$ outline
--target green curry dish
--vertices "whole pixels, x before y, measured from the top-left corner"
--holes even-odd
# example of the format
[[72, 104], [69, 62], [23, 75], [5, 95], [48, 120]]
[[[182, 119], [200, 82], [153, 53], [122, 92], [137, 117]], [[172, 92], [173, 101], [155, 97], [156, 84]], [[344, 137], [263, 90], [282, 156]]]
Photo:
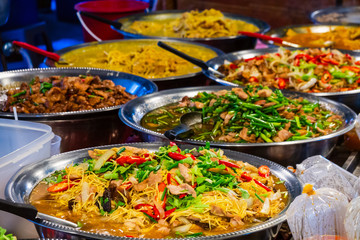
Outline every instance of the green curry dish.
[[279, 89], [273, 91], [267, 87], [249, 85], [244, 88], [234, 88], [230, 90], [223, 90], [211, 93], [205, 92], [199, 92], [196, 96], [191, 98], [185, 97], [180, 102], [162, 107], [154, 110], [145, 115], [141, 122], [142, 126], [151, 130], [163, 133], [179, 124], [179, 120], [182, 115], [187, 112], [197, 111], [202, 113], [203, 120], [202, 124], [193, 125], [194, 134], [188, 138], [199, 140], [227, 142], [246, 143], [278, 142], [287, 141], [304, 140], [329, 134], [335, 131], [343, 125], [343, 119], [338, 115], [323, 108], [319, 102], [311, 102], [302, 98], [294, 99], [285, 97]]

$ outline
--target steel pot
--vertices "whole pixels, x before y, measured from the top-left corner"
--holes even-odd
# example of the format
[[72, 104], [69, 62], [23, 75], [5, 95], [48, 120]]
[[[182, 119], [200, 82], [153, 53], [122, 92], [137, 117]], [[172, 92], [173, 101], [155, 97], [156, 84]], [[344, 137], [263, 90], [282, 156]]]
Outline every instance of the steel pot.
[[[132, 32], [128, 30], [129, 26], [135, 21], [143, 20], [152, 21], [150, 20], [169, 19], [175, 19], [180, 17], [185, 11], [183, 10], [169, 10], [165, 11], [158, 11], [150, 13], [145, 13], [137, 14], [126, 17], [119, 18], [117, 21], [123, 24], [121, 29], [112, 28], [122, 34], [123, 34], [125, 38], [157, 38], [162, 40], [178, 40], [194, 42], [203, 43], [220, 49], [225, 52], [229, 52], [236, 51], [244, 49], [250, 49], [255, 48], [256, 43], [256, 39], [254, 38], [238, 35], [240, 36], [236, 36], [213, 38], [180, 38], [160, 37], [156, 37], [147, 35], [137, 34]], [[267, 23], [259, 19], [244, 16], [236, 14], [227, 13], [223, 13], [225, 17], [235, 20], [241, 20], [254, 25], [259, 28], [259, 33], [264, 33], [268, 31], [270, 27]]]
[[[317, 155], [321, 155], [325, 156], [329, 155], [334, 148], [339, 137], [353, 128], [355, 124], [356, 115], [351, 109], [344, 105], [331, 100], [309, 94], [290, 91], [282, 91], [286, 97], [303, 97], [311, 102], [315, 102], [319, 101], [322, 106], [340, 115], [344, 120], [344, 125], [336, 131], [327, 135], [315, 138], [305, 140], [267, 143], [238, 143], [216, 142], [210, 142], [213, 147], [225, 148], [247, 153], [266, 158], [285, 166], [289, 165], [294, 166], [309, 156]], [[206, 86], [208, 87], [185, 88], [163, 91], [134, 99], [125, 104], [119, 112], [120, 119], [127, 125], [140, 132], [146, 141], [152, 141], [165, 139], [164, 134], [149, 130], [141, 126], [140, 122], [145, 114], [159, 107], [180, 101], [185, 96], [193, 97], [200, 91], [212, 92], [226, 89], [231, 91], [231, 86]], [[179, 140], [179, 142], [184, 142], [199, 145], [205, 145], [206, 141], [192, 140]]]
[[[132, 130], [122, 123], [117, 116], [117, 112], [121, 106], [114, 106], [112, 107], [84, 111], [68, 112], [41, 114], [28, 114], [22, 113], [18, 114], [18, 119], [44, 123], [52, 127], [53, 132], [62, 138], [61, 148], [61, 152], [103, 144], [119, 143], [124, 142], [131, 135]], [[129, 93], [141, 96], [157, 91], [157, 86], [152, 82], [146, 79], [133, 75], [114, 71], [98, 69], [84, 68], [48, 68], [46, 69], [37, 69], [19, 70], [4, 72], [0, 72], [0, 84], [5, 88], [10, 85], [20, 85], [21, 82], [30, 82], [33, 77], [38, 76], [41, 78], [56, 75], [69, 76], [88, 75], [97, 75], [102, 79], [108, 79], [113, 80], [116, 84], [124, 86]], [[14, 118], [13, 113], [7, 112], [0, 112], [0, 118]]]
[[[198, 239], [210, 240], [214, 239], [271, 239], [277, 234], [280, 224], [286, 220], [285, 213], [288, 207], [295, 197], [301, 194], [302, 186], [294, 174], [285, 168], [271, 161], [254, 156], [229, 150], [224, 150], [224, 153], [230, 158], [236, 160], [240, 159], [256, 166], [267, 165], [274, 175], [285, 181], [285, 185], [289, 193], [288, 197], [289, 201], [285, 209], [277, 216], [265, 222], [243, 230], [225, 234], [203, 237], [199, 237]], [[88, 152], [89, 148], [75, 151], [69, 152], [54, 156], [48, 159], [26, 166], [16, 173], [8, 183], [5, 192], [6, 199], [18, 203], [28, 203], [29, 196], [34, 187], [44, 178], [56, 170], [60, 170], [70, 163], [82, 162], [84, 158], [88, 156]], [[53, 222], [41, 219], [38, 219], [35, 224], [42, 237], [49, 238], [74, 239], [126, 239], [123, 237], [118, 237], [101, 234], [91, 233], [69, 227]], [[168, 145], [168, 143], [139, 143], [131, 144], [131, 146], [148, 149], [155, 152], [161, 146]], [[102, 149], [106, 149], [121, 145], [95, 147]], [[184, 148], [192, 148], [195, 146], [189, 145], [183, 145]], [[133, 238], [136, 240], [141, 240], [141, 238]]]
[[[213, 69], [218, 69], [222, 65], [223, 65], [225, 60], [232, 62], [236, 60], [251, 58], [256, 56], [263, 55], [267, 53], [276, 53], [278, 50], [278, 48], [270, 48], [266, 49], [259, 49], [240, 51], [222, 55], [210, 60], [207, 62], [209, 66], [215, 68]], [[320, 97], [325, 97], [335, 101], [340, 102], [350, 107], [356, 112], [360, 112], [360, 89], [355, 90], [338, 92], [335, 92], [311, 93], [312, 95]], [[208, 77], [220, 84], [228, 86], [239, 86], [239, 85], [219, 78], [210, 71], [204, 71], [204, 74]], [[352, 51], [346, 50], [339, 50], [345, 54], [346, 53], [352, 56], [357, 60], [360, 60], [360, 53]], [[289, 50], [295, 50], [294, 48]]]
[[332, 7], [321, 9], [314, 11], [310, 14], [310, 17], [311, 21], [317, 24], [331, 24], [335, 23], [346, 24], [360, 24], [360, 16], [359, 18], [360, 11], [360, 7], [358, 6], [352, 6], [350, 7]]
[[[208, 80], [202, 73], [201, 69], [198, 67], [198, 71], [184, 75], [150, 79], [152, 81], [156, 83], [160, 90], [179, 87], [208, 85], [210, 82], [206, 81]], [[87, 47], [92, 46], [92, 47], [97, 46], [101, 47], [102, 45], [119, 44], [125, 46], [129, 44], [142, 45], [152, 44], [156, 45], [156, 43], [161, 39], [127, 39], [125, 40], [113, 40], [98, 42], [93, 42], [76, 45], [62, 49], [56, 52], [58, 54], [61, 56], [72, 51], [77, 49], [81, 49], [85, 52]], [[194, 42], [188, 42], [172, 40], [166, 40], [166, 42], [171, 42], [183, 45], [194, 46], [198, 46], [206, 49], [206, 51], [213, 52], [215, 56], [223, 55], [223, 51], [220, 50], [214, 47]], [[47, 58], [45, 61], [45, 65], [49, 67], [56, 67], [55, 62], [51, 59]], [[91, 64], [85, 67], [93, 67]]]

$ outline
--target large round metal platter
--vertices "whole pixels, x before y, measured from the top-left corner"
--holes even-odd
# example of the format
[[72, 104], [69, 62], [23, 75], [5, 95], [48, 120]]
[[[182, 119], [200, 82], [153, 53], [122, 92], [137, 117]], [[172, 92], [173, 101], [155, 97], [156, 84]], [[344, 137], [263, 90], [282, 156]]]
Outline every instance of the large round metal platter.
[[360, 24], [360, 7], [358, 6], [354, 6], [350, 7], [331, 7], [317, 10], [312, 12], [310, 15], [312, 22], [319, 24], [327, 24], [340, 23], [345, 25], [346, 24]]
[[[117, 85], [125, 87], [127, 92], [138, 96], [142, 96], [157, 91], [157, 86], [152, 82], [144, 78], [134, 75], [115, 71], [91, 68], [40, 68], [36, 69], [29, 69], [9, 71], [0, 73], [0, 85], [3, 89], [2, 92], [6, 91], [7, 86], [20, 86], [21, 82], [29, 83], [34, 77], [38, 76], [41, 78], [53, 76], [71, 76], [88, 75], [99, 76], [102, 80], [107, 79], [112, 80]], [[43, 120], [50, 119], [60, 119], [69, 118], [69, 116], [78, 116], [110, 111], [119, 109], [121, 106], [115, 106], [97, 109], [67, 112], [52, 113], [34, 114], [19, 113], [18, 116], [21, 119], [39, 119]], [[0, 111], [0, 117], [13, 118], [14, 114], [9, 112], [4, 112]], [[1, 101], [0, 105], [2, 105]]]
[[[234, 160], [241, 160], [249, 163], [257, 167], [264, 165], [269, 166], [271, 172], [280, 179], [285, 181], [285, 185], [289, 193], [289, 200], [286, 207], [279, 215], [264, 222], [243, 230], [224, 234], [202, 237], [197, 237], [197, 239], [211, 240], [216, 239], [227, 239], [231, 238], [235, 239], [262, 239], [269, 238], [270, 234], [274, 234], [272, 229], [287, 219], [285, 213], [288, 207], [295, 197], [301, 194], [302, 187], [296, 176], [284, 167], [265, 159], [250, 155], [229, 150], [224, 150], [225, 155]], [[88, 148], [57, 155], [45, 160], [26, 166], [16, 173], [8, 183], [5, 192], [6, 199], [18, 203], [29, 203], [29, 197], [32, 190], [41, 180], [57, 170], [64, 169], [66, 165], [78, 162], [82, 162], [85, 157], [88, 157], [88, 151], [91, 148]], [[45, 220], [40, 219], [35, 222], [37, 229], [41, 232], [42, 236], [47, 238], [76, 239], [126, 239], [123, 237], [119, 237], [87, 232], [69, 227]], [[136, 147], [145, 148], [153, 152], [159, 149], [160, 146], [168, 145], [168, 143], [143, 143], [125, 144]], [[106, 149], [121, 146], [125, 146], [124, 145], [112, 145], [97, 147], [95, 148]], [[194, 146], [188, 145], [182, 145], [181, 148], [194, 148]], [[135, 238], [133, 239], [141, 240], [141, 238]]]
[[[269, 53], [276, 53], [278, 50], [278, 48], [267, 48], [263, 49], [259, 49], [240, 51], [227, 54], [212, 59], [207, 62], [210, 67], [217, 69], [227, 61], [233, 62], [237, 60], [251, 58], [257, 56], [263, 55]], [[356, 89], [356, 90], [337, 92], [310, 93], [313, 95], [320, 97], [325, 97], [342, 103], [348, 106], [357, 112], [360, 112], [360, 89]], [[204, 74], [208, 77], [220, 84], [230, 86], [239, 86], [239, 85], [223, 79], [215, 75], [210, 71], [204, 71]], [[360, 53], [352, 51], [341, 50], [344, 54], [348, 54], [354, 57], [356, 61], [360, 60]], [[294, 49], [288, 49], [291, 50], [296, 50]]]
[[[283, 91], [284, 96], [296, 98], [302, 97], [312, 102], [319, 102], [323, 107], [340, 115], [344, 120], [344, 125], [334, 132], [330, 134], [323, 136], [306, 140], [291, 141], [267, 143], [240, 143], [218, 142], [210, 142], [213, 147], [224, 148], [231, 149], [252, 154], [258, 156], [263, 157], [280, 164], [284, 166], [290, 165], [294, 166], [309, 156], [318, 155], [326, 156], [332, 151], [336, 144], [339, 136], [351, 130], [355, 124], [356, 114], [346, 106], [328, 99], [304, 93], [289, 91]], [[136, 130], [141, 132], [146, 140], [151, 141], [165, 139], [165, 136], [161, 133], [149, 130], [141, 126], [141, 120], [148, 112], [165, 105], [178, 102], [185, 96], [192, 97], [198, 93], [203, 91], [208, 92], [219, 91], [224, 89], [231, 90], [232, 86], [206, 86], [208, 87], [185, 88], [163, 91], [134, 99], [125, 104], [119, 112], [120, 119], [127, 125]], [[205, 141], [187, 139], [178, 141], [199, 145], [206, 145]]]
[[[256, 39], [245, 36], [240, 35], [236, 36], [213, 38], [173, 38], [169, 37], [153, 36], [138, 34], [129, 30], [129, 26], [135, 21], [144, 20], [148, 21], [155, 20], [153, 21], [167, 19], [172, 20], [180, 17], [186, 11], [182, 10], [168, 10], [166, 11], [158, 11], [150, 13], [142, 13], [120, 18], [117, 21], [123, 24], [121, 29], [114, 29], [123, 34], [125, 38], [158, 38], [164, 40], [170, 40], [168, 39], [204, 43], [213, 46], [226, 52], [230, 52], [245, 49], [251, 49], [255, 47], [256, 43]], [[227, 13], [223, 13], [225, 17], [230, 19], [237, 20], [241, 20], [254, 25], [259, 28], [259, 33], [264, 33], [268, 31], [270, 27], [267, 23], [261, 20], [257, 19], [236, 14]]]
[[[61, 151], [68, 151], [91, 146], [106, 144], [125, 142], [127, 137], [131, 135], [132, 129], [126, 127], [117, 117], [117, 112], [121, 105], [98, 109], [79, 111], [54, 113], [32, 114], [18, 113], [17, 115], [20, 120], [26, 120], [40, 122], [51, 126], [54, 133], [62, 138], [61, 147]], [[110, 79], [117, 85], [121, 85], [126, 88], [127, 92], [138, 96], [142, 96], [157, 91], [157, 86], [149, 80], [130, 74], [108, 70], [89, 68], [40, 68], [38, 69], [29, 69], [9, 71], [0, 73], [0, 85], [2, 85], [2, 95], [6, 97], [5, 92], [8, 86], [20, 86], [21, 82], [25, 82], [29, 83], [35, 76], [39, 76], [40, 78], [54, 76], [68, 76], [91, 75], [99, 76], [102, 79]], [[14, 113], [0, 111], [0, 118], [10, 118], [14, 119]], [[6, 101], [6, 98], [2, 98], [2, 101]]]
[[[62, 56], [74, 50], [80, 50], [85, 53], [89, 47], [99, 47], [99, 52], [101, 48], [107, 47], [118, 46], [128, 49], [131, 48], [131, 44], [136, 50], [136, 47], [140, 48], [142, 46], [152, 45], [156, 45], [160, 39], [125, 39], [123, 40], [111, 40], [99, 42], [92, 42], [76, 45], [62, 49], [56, 52], [58, 55]], [[223, 55], [223, 52], [217, 48], [202, 44], [194, 42], [188, 42], [173, 40], [166, 40], [166, 42], [177, 44], [183, 46], [196, 47], [202, 49], [211, 53], [215, 56]], [[156, 82], [175, 81], [197, 77], [202, 74], [201, 69], [202, 68], [198, 68], [198, 70], [194, 72], [183, 75], [165, 77], [163, 78], [152, 78], [151, 81]], [[47, 58], [45, 61], [45, 64], [50, 67], [56, 67], [56, 63], [51, 59]], [[92, 64], [85, 67], [94, 67]]]

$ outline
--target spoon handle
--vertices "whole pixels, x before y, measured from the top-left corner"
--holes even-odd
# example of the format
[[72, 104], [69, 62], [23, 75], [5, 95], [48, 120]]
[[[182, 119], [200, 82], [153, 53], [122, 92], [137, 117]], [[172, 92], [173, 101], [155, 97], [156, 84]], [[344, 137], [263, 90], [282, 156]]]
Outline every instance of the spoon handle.
[[208, 70], [209, 67], [208, 66], [204, 61], [194, 58], [182, 52], [181, 52], [174, 48], [160, 41], [156, 44], [160, 47], [175, 54], [176, 55], [194, 64], [200, 67], [204, 70]]
[[12, 44], [23, 48], [37, 53], [47, 57], [56, 61], [57, 63], [60, 59], [60, 55], [59, 55], [55, 53], [44, 50], [37, 47], [24, 42], [16, 41], [12, 41]]
[[174, 140], [174, 139], [178, 138], [178, 136], [188, 132], [193, 130], [188, 127], [188, 126], [184, 124], [181, 124], [172, 129], [167, 131], [164, 133], [165, 137], [166, 137], [170, 140]]
[[31, 205], [28, 204], [18, 203], [13, 202], [2, 199], [0, 199], [0, 210], [10, 213], [11, 213], [29, 220], [35, 220], [38, 212], [36, 208]]
[[258, 38], [260, 39], [273, 41], [277, 43], [282, 44], [283, 40], [282, 39], [277, 37], [273, 37], [263, 34], [250, 32], [242, 31], [237, 32], [239, 33], [246, 36]]
[[117, 29], [121, 29], [122, 25], [122, 23], [106, 19], [107, 18], [100, 17], [94, 14], [87, 12], [80, 11], [81, 16], [82, 15], [96, 20], [110, 25], [116, 28]]

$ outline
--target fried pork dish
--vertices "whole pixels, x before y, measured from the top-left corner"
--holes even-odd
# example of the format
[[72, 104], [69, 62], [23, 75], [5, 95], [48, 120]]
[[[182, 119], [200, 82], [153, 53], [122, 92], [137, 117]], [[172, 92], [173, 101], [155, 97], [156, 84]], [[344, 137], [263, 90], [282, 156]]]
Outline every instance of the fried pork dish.
[[89, 151], [89, 157], [78, 163], [67, 166], [64, 170], [57, 171], [45, 179], [35, 187], [30, 196], [30, 202], [41, 212], [78, 223], [81, 230], [119, 236], [151, 238], [186, 237], [204, 236], [220, 234], [240, 230], [263, 222], [279, 214], [285, 207], [288, 202], [288, 193], [283, 181], [272, 174], [268, 166], [263, 165], [256, 167], [244, 161], [236, 161], [228, 159], [221, 150], [210, 149], [208, 144], [204, 147], [182, 150], [172, 142], [169, 146], [161, 147], [155, 152], [128, 146], [104, 150], [96, 149]]
[[298, 44], [303, 47], [307, 47], [316, 48], [326, 47], [329, 45], [333, 48], [339, 49], [350, 50], [356, 50], [360, 49], [360, 27], [335, 27], [326, 32], [321, 33], [311, 32], [310, 28], [304, 33], [298, 33], [290, 29], [288, 30], [286, 34], [282, 39], [286, 41]]
[[336, 50], [326, 49], [315, 49], [297, 50], [291, 51], [280, 47], [277, 53], [269, 53], [251, 58], [237, 60], [232, 63], [228, 62], [218, 68], [218, 70], [226, 75], [224, 80], [241, 85], [251, 84], [254, 85], [262, 85], [274, 88], [285, 89], [291, 89], [304, 92], [337, 92], [353, 90], [360, 88], [360, 61], [356, 61], [354, 57]]
[[240, 20], [235, 20], [227, 18], [219, 11], [214, 9], [207, 9], [201, 12], [195, 10], [183, 13], [181, 17], [171, 20], [167, 19], [163, 20], [141, 21], [134, 21], [130, 26], [128, 30], [139, 34], [155, 36], [189, 38], [214, 38], [232, 36], [237, 36], [239, 31], [256, 32], [260, 30], [254, 25]]
[[[144, 77], [150, 79], [163, 78], [184, 75], [198, 72], [202, 69], [193, 64], [157, 46], [154, 42], [144, 41], [137, 41], [133, 42], [119, 42], [103, 44], [91, 45], [87, 47], [76, 49], [66, 53], [61, 57], [70, 64], [65, 67], [92, 67], [124, 72]], [[193, 57], [206, 61], [218, 55], [213, 51], [201, 46], [186, 44], [169, 42], [168, 44], [177, 49]], [[58, 64], [57, 67], [63, 66]]]
[[112, 80], [102, 80], [97, 76], [89, 76], [81, 75], [79, 76], [54, 76], [43, 78], [36, 77], [29, 83], [22, 83], [19, 89], [11, 89], [6, 92], [7, 100], [2, 110], [5, 112], [13, 112], [15, 106], [18, 113], [50, 113], [89, 110], [120, 105], [137, 96], [126, 93], [124, 86], [116, 85]]
[[325, 109], [318, 103], [314, 103], [302, 98], [294, 99], [285, 97], [280, 90], [276, 89], [274, 92], [267, 87], [247, 85], [244, 89], [240, 88], [234, 88], [231, 90], [223, 90], [216, 92], [200, 92], [194, 97], [185, 97], [179, 102], [158, 108], [146, 114], [141, 121], [142, 126], [153, 131], [164, 133], [166, 131], [172, 129], [179, 124], [180, 117], [185, 113], [190, 112], [197, 111], [202, 113], [202, 124], [196, 124], [192, 127], [194, 132], [188, 139], [225, 142], [246, 143], [280, 142], [287, 141], [304, 140], [326, 135], [335, 131], [344, 124], [341, 117], [333, 112]]

